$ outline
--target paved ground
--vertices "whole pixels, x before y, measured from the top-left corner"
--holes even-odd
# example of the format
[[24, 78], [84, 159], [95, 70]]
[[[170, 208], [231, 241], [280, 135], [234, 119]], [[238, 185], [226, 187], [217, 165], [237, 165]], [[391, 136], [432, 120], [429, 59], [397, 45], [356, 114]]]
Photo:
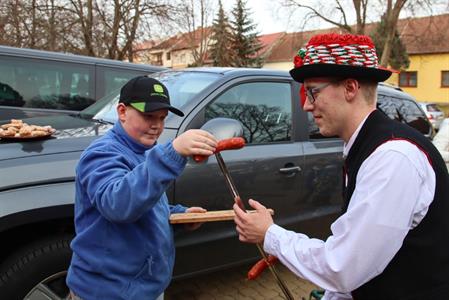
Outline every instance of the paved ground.
[[[245, 278], [250, 266], [244, 266], [224, 271], [173, 282], [165, 292], [165, 300], [248, 300], [271, 299], [284, 299], [283, 294], [277, 285], [271, 273], [267, 269], [258, 279], [250, 281]], [[302, 279], [298, 278], [281, 265], [277, 263], [276, 267], [282, 279], [283, 279], [296, 300], [309, 299], [310, 291], [318, 287], [311, 283]]]

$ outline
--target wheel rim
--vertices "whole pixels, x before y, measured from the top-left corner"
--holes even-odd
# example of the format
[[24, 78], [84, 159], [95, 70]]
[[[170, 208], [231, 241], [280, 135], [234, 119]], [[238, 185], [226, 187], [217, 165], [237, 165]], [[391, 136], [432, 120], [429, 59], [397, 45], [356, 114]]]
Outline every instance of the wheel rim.
[[52, 275], [52, 276], [46, 278], [35, 286], [32, 289], [25, 297], [24, 300], [62, 300], [67, 298], [69, 291], [65, 283], [65, 279], [66, 277], [67, 271], [63, 271]]

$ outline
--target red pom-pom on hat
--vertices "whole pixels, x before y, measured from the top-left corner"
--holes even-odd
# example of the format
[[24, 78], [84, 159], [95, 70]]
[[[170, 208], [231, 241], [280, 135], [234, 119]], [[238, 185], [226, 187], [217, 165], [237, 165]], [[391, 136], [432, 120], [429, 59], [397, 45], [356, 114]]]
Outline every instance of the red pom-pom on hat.
[[302, 108], [304, 107], [306, 99], [306, 91], [303, 83], [300, 89], [300, 103]]
[[296, 68], [302, 66], [304, 63], [302, 58], [298, 55], [297, 54], [294, 58], [294, 67]]

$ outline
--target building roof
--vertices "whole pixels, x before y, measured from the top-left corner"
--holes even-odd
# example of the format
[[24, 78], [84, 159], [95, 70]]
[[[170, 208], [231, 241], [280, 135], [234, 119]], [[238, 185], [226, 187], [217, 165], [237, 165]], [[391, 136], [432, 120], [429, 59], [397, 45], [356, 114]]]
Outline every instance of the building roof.
[[332, 32], [343, 32], [337, 28], [332, 28], [330, 29], [316, 30], [300, 32], [290, 33], [285, 34], [276, 46], [272, 49], [271, 53], [267, 56], [266, 61], [269, 62], [279, 62], [292, 61], [295, 54], [300, 48], [305, 46], [308, 41], [313, 35]]
[[[440, 15], [418, 18], [412, 18], [402, 19], [398, 21], [398, 30], [407, 49], [408, 54], [448, 53], [449, 53], [449, 14], [444, 14]], [[289, 33], [283, 36], [281, 41], [273, 48], [271, 52], [266, 58], [266, 62], [281, 62], [292, 61], [295, 54], [300, 48], [304, 46], [313, 35], [333, 32], [338, 33], [343, 33], [343, 30], [336, 27], [326, 29]], [[366, 32], [374, 29], [377, 23], [366, 24]]]
[[158, 41], [152, 40], [146, 40], [140, 43], [135, 45], [134, 47], [134, 51], [145, 51], [151, 49], [156, 45], [158, 44]]
[[261, 44], [262, 48], [258, 51], [257, 56], [261, 56], [265, 57], [269, 55], [275, 46], [276, 47], [282, 40], [282, 39], [286, 34], [286, 32], [279, 32], [277, 33], [267, 34], [258, 36], [258, 39]]
[[179, 35], [176, 35], [164, 40], [150, 49], [151, 51], [160, 50], [171, 49], [178, 41], [180, 37]]
[[207, 27], [203, 28], [199, 28], [192, 32], [182, 34], [179, 39], [177, 43], [173, 46], [172, 50], [177, 50], [190, 49], [199, 46], [202, 40], [207, 40], [209, 37], [212, 31], [212, 27]]
[[418, 18], [411, 18], [399, 20], [398, 25], [398, 30], [404, 43], [406, 46], [408, 54], [449, 53], [449, 13], [440, 15]]
[[161, 50], [168, 50], [173, 51], [193, 48], [199, 46], [202, 39], [207, 39], [211, 33], [211, 27], [205, 27], [203, 33], [201, 27], [192, 32], [184, 33], [176, 35], [164, 40], [150, 49], [152, 51]]

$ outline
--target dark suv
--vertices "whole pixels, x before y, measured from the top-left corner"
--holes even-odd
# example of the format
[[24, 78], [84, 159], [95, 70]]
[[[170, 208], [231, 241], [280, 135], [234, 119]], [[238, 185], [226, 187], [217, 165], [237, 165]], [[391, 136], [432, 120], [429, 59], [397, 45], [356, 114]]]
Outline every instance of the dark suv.
[[87, 107], [99, 99], [119, 88], [131, 78], [136, 76], [163, 70], [164, 68], [142, 64], [138, 64], [114, 60], [46, 51], [0, 46], [0, 122], [13, 118], [24, 118], [49, 115], [54, 115], [79, 111]]
[[[243, 149], [223, 152], [222, 154], [243, 199], [254, 198], [275, 210], [275, 221], [282, 226], [319, 238], [327, 238], [332, 221], [338, 216], [341, 205], [341, 162], [343, 141], [337, 138], [320, 136], [311, 116], [300, 108], [299, 85], [286, 72], [260, 69], [238, 69], [200, 68], [180, 71], [168, 71], [151, 74], [168, 86], [174, 106], [184, 110], [185, 118], [168, 115], [165, 131], [158, 141], [162, 143], [175, 137], [188, 129], [201, 127], [208, 120], [218, 117], [237, 118], [244, 126], [244, 134], [247, 144]], [[73, 208], [75, 167], [82, 151], [95, 139], [106, 132], [117, 118], [115, 108], [118, 99], [117, 94], [102, 99], [78, 114], [28, 119], [27, 124], [51, 125], [58, 130], [53, 138], [33, 141], [0, 141], [0, 237], [3, 242], [0, 251], [0, 294], [7, 299], [47, 299], [62, 299], [67, 293], [64, 281], [71, 254], [69, 243], [74, 233], [73, 222]], [[259, 256], [254, 246], [238, 242], [233, 222], [214, 222], [205, 224], [195, 232], [176, 231], [177, 254], [175, 268], [175, 277], [179, 278], [220, 269], [255, 260]], [[182, 176], [174, 182], [168, 193], [171, 203], [181, 203], [187, 206], [201, 206], [211, 210], [231, 209], [233, 202], [215, 159], [211, 157], [204, 163], [196, 163], [190, 159]], [[380, 109], [385, 109], [385, 113], [418, 128], [425, 134], [429, 133], [426, 117], [411, 109], [415, 102], [407, 94], [389, 87], [379, 86]]]

